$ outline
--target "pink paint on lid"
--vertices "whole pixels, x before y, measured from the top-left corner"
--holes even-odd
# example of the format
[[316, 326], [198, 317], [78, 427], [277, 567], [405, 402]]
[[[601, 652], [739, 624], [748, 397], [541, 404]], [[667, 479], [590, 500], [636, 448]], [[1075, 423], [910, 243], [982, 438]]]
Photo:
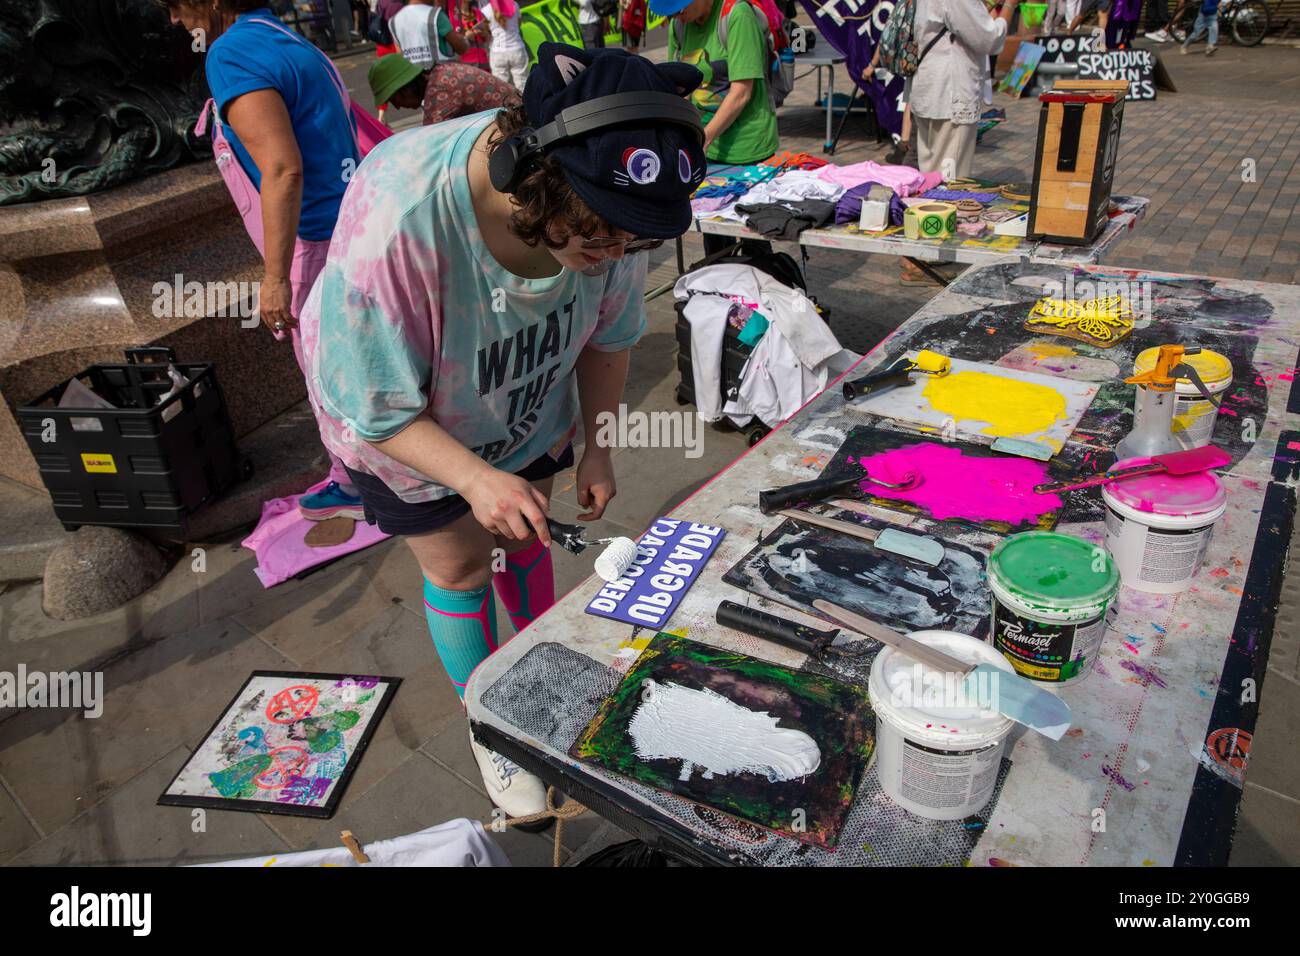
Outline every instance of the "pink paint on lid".
[[[1185, 475], [1151, 474], [1113, 482], [1103, 487], [1103, 495], [1136, 510], [1157, 514], [1182, 517], [1215, 511], [1226, 502], [1226, 492], [1219, 478], [1212, 470]], [[1151, 458], [1134, 458], [1115, 463], [1113, 470], [1143, 466], [1151, 463]]]

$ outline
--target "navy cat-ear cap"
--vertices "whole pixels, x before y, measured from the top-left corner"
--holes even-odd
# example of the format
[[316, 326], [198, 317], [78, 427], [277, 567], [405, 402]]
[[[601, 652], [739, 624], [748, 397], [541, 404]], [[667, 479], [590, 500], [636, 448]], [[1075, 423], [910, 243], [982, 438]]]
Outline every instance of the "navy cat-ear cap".
[[[643, 126], [622, 126], [558, 146], [549, 153], [561, 166], [570, 185], [591, 210], [614, 227], [644, 238], [674, 238], [688, 230], [691, 220], [690, 197], [705, 176], [706, 160], [699, 135], [675, 123], [661, 123]], [[658, 64], [618, 49], [587, 50], [547, 41], [538, 50], [537, 66], [531, 71], [522, 97], [529, 122], [538, 128], [552, 121], [566, 107], [621, 92], [653, 91], [688, 96], [704, 80], [699, 70], [682, 62]]]

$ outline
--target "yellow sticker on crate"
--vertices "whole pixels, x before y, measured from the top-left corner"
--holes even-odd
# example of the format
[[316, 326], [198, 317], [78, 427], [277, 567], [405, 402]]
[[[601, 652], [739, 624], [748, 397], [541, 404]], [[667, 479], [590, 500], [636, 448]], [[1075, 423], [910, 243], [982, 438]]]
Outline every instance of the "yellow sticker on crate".
[[91, 473], [117, 474], [117, 469], [115, 461], [111, 454], [93, 453], [82, 453], [81, 457], [85, 471]]

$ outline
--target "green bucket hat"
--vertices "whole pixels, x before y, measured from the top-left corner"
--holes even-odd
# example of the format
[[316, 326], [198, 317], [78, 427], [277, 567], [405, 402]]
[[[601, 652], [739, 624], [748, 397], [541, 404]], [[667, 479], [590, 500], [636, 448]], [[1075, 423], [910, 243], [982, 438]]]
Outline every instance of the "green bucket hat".
[[397, 91], [421, 75], [423, 71], [399, 54], [390, 54], [380, 58], [371, 65], [368, 74], [368, 80], [377, 107], [385, 105]]

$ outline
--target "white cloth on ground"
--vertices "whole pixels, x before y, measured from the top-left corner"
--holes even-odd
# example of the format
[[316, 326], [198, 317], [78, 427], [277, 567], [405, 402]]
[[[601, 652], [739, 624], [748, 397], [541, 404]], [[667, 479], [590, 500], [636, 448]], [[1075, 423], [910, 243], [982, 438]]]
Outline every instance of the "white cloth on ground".
[[[410, 834], [365, 845], [361, 848], [373, 866], [471, 867], [509, 867], [511, 863], [499, 846], [489, 837], [480, 821], [459, 818]], [[323, 866], [359, 866], [347, 848], [338, 846], [327, 849], [269, 855], [199, 865], [208, 867]]]
[[[762, 270], [744, 264], [722, 264], [704, 267], [681, 277], [673, 288], [676, 298], [687, 300], [682, 311], [691, 326], [691, 355], [697, 411], [705, 421], [715, 422], [725, 414], [742, 427], [753, 415], [770, 426], [778, 425], [824, 388], [827, 382], [859, 358], [843, 348], [803, 291], [786, 286]], [[735, 301], [752, 304], [770, 323], [743, 371], [737, 398], [723, 405], [721, 392], [722, 358], [728, 311]]]

